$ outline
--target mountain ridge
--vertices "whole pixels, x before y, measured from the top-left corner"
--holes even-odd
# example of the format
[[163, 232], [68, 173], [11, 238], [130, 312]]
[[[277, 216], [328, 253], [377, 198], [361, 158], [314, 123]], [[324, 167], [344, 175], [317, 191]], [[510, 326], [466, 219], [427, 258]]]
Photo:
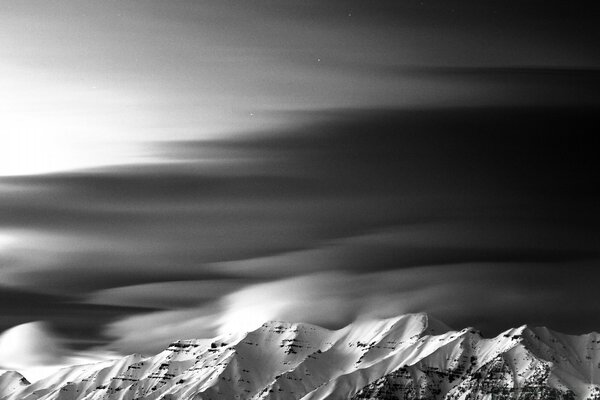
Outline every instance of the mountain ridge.
[[265, 400], [292, 399], [315, 400], [325, 399], [382, 400], [443, 399], [447, 400], [488, 399], [600, 399], [600, 334], [567, 335], [542, 327], [521, 326], [509, 329], [492, 338], [484, 338], [478, 330], [468, 327], [456, 332], [424, 312], [383, 319], [361, 319], [338, 330], [330, 330], [309, 324], [270, 320], [253, 331], [224, 334], [212, 339], [187, 339], [173, 342], [163, 351], [150, 357], [134, 354], [115, 360], [65, 368], [44, 379], [30, 383], [17, 372], [0, 374], [0, 400], [187, 400], [232, 399]]

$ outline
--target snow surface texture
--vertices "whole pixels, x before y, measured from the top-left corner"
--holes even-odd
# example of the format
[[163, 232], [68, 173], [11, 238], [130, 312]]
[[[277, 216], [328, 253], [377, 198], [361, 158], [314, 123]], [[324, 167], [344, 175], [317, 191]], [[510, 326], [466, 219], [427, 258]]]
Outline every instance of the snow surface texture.
[[410, 314], [390, 319], [358, 321], [340, 330], [332, 331], [308, 324], [269, 322], [252, 332], [224, 335], [211, 340], [181, 340], [172, 344], [164, 351], [148, 359], [136, 354], [116, 360], [66, 368], [51, 376], [31, 384], [17, 372], [0, 373], [0, 400], [6, 400], [93, 400], [134, 400], [283, 399], [354, 399], [404, 400], [421, 399], [471, 400], [514, 399], [600, 399], [600, 335], [595, 333], [578, 336], [565, 335], [543, 328], [521, 327], [509, 330], [491, 339], [482, 338], [478, 331], [471, 328], [453, 331], [425, 314]]

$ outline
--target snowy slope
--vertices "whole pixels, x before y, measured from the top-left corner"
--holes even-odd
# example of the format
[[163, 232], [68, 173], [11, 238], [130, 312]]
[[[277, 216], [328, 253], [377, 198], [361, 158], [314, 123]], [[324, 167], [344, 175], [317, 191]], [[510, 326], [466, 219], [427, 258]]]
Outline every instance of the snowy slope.
[[66, 368], [47, 378], [30, 384], [18, 373], [6, 372], [0, 376], [0, 400], [187, 400], [232, 399], [268, 400], [373, 399], [385, 400], [434, 399], [460, 400], [475, 399], [600, 399], [600, 335], [595, 333], [579, 336], [564, 335], [545, 328], [531, 328], [524, 326], [509, 330], [491, 339], [484, 338], [472, 327], [455, 332], [425, 314], [409, 314], [390, 319], [358, 321], [340, 330], [332, 331], [308, 324], [269, 322], [249, 333], [235, 333], [208, 340], [183, 340], [173, 343], [164, 351], [152, 357], [132, 355], [117, 360]]
[[0, 371], [0, 393], [5, 394], [9, 394], [18, 390], [26, 387], [30, 384], [22, 375], [17, 372], [13, 371]]

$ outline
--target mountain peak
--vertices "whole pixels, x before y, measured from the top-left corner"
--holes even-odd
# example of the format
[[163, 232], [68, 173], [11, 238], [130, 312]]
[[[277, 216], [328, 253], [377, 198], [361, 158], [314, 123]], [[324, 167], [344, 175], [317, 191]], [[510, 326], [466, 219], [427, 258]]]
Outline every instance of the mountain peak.
[[1, 372], [0, 370], [0, 394], [11, 393], [28, 386], [30, 383], [26, 378], [19, 373], [15, 371], [7, 371]]
[[486, 399], [493, 394], [497, 399], [600, 399], [600, 339], [596, 333], [578, 336], [566, 335], [543, 328], [531, 328], [525, 325], [505, 331], [493, 338], [484, 338], [474, 327], [454, 331], [424, 312], [382, 319], [362, 318], [339, 330], [330, 330], [306, 323], [268, 321], [251, 332], [236, 332], [211, 339], [186, 339], [171, 343], [165, 351], [150, 357], [134, 355], [110, 362], [67, 368], [54, 375], [30, 385], [19, 373], [0, 374], [0, 400], [63, 400], [176, 400], [225, 399], [269, 400], [366, 399], [390, 400], [405, 399], [442, 399], [447, 400]]

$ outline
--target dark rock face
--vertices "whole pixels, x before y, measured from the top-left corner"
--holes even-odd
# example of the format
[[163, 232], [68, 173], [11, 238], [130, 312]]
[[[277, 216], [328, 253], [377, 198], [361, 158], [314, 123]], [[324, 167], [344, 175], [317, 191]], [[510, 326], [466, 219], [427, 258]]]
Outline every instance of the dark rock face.
[[[351, 400], [431, 400], [436, 399], [455, 400], [576, 400], [575, 394], [569, 389], [561, 390], [548, 386], [547, 382], [550, 374], [550, 368], [540, 368], [521, 386], [515, 387], [512, 368], [503, 356], [499, 356], [472, 373], [469, 368], [462, 374], [446, 371], [440, 371], [435, 368], [402, 367], [366, 386], [353, 396]], [[443, 387], [451, 387], [444, 394]]]
[[399, 369], [381, 378], [360, 390], [351, 400], [373, 400], [377, 399], [394, 400], [411, 400], [421, 398], [417, 390], [417, 385], [419, 385], [408, 370], [407, 368], [399, 368]]

